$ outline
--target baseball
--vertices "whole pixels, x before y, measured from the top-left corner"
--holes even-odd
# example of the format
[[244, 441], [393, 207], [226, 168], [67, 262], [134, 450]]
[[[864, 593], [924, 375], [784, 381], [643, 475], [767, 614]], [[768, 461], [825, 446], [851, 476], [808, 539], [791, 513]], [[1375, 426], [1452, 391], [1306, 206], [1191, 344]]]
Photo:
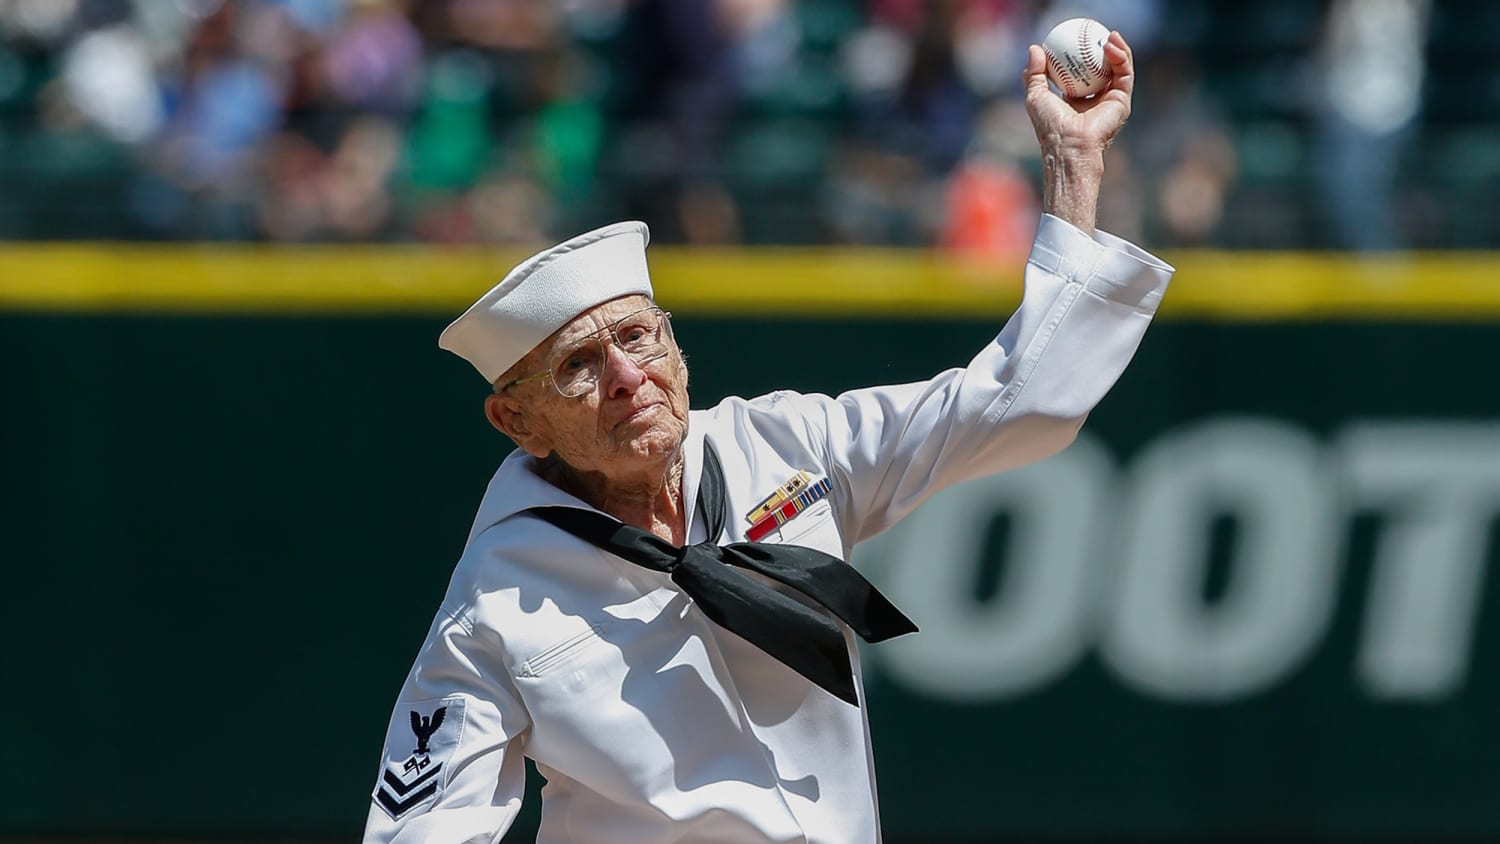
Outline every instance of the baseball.
[[1058, 24], [1046, 36], [1042, 45], [1046, 55], [1048, 78], [1070, 99], [1086, 97], [1101, 91], [1107, 86], [1111, 73], [1103, 49], [1111, 31], [1099, 22], [1088, 18], [1073, 18]]

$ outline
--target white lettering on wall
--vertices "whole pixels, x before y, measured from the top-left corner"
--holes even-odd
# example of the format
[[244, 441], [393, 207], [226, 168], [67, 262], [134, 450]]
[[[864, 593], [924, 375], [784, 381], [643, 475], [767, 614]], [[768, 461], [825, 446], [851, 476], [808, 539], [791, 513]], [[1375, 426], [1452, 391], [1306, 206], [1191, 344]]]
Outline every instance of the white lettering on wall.
[[[1337, 538], [1328, 474], [1321, 469], [1319, 447], [1310, 437], [1286, 426], [1257, 421], [1215, 420], [1159, 441], [1141, 456], [1130, 473], [1117, 561], [1100, 560], [1117, 568], [1117, 594], [1106, 615], [1106, 632], [1099, 642], [1104, 659], [1126, 683], [1166, 699], [1219, 700], [1263, 690], [1285, 676], [1313, 650], [1329, 621], [1336, 590], [1334, 545]], [[1228, 586], [1222, 598], [1209, 604], [1204, 598], [1211, 524], [1220, 513], [1232, 518], [1237, 527]]]
[[[1092, 615], [1092, 561], [1099, 553], [1093, 541], [1110, 495], [1111, 459], [1096, 441], [1081, 437], [1069, 449], [1045, 462], [970, 483], [946, 492], [943, 503], [928, 501], [883, 543], [883, 574], [902, 607], [922, 629], [919, 635], [899, 638], [878, 649], [886, 671], [909, 688], [953, 700], [992, 699], [1013, 696], [1041, 686], [1070, 669], [1087, 647]], [[974, 600], [987, 526], [1002, 512], [1011, 516], [1002, 582], [993, 601]]]
[[1357, 668], [1362, 685], [1375, 698], [1442, 699], [1460, 689], [1466, 673], [1483, 582], [1487, 532], [1500, 507], [1500, 430], [1492, 425], [1381, 424], [1353, 426], [1338, 443], [1354, 501], [1386, 515], [1387, 526], [1376, 550]]
[[[870, 651], [870, 667], [913, 691], [955, 701], [997, 701], [1045, 688], [1094, 650], [1125, 686], [1178, 703], [1226, 701], [1266, 691], [1289, 678], [1320, 646], [1337, 609], [1351, 518], [1361, 511], [1380, 516], [1368, 595], [1345, 599], [1362, 618], [1353, 678], [1375, 700], [1434, 701], [1462, 691], [1468, 672], [1482, 596], [1490, 529], [1500, 512], [1500, 423], [1383, 422], [1351, 425], [1326, 447], [1297, 427], [1278, 420], [1218, 418], [1164, 433], [1120, 472], [1101, 444], [1085, 435], [1066, 451], [1042, 463], [943, 491], [884, 536], [859, 548], [857, 558], [923, 629]], [[1222, 517], [1232, 523], [1228, 583], [1219, 597], [1205, 598], [1213, 524]], [[996, 595], [980, 600], [974, 590], [982, 569], [992, 563], [1003, 571]], [[1004, 549], [983, 548], [990, 523], [1004, 515], [1011, 525]]]

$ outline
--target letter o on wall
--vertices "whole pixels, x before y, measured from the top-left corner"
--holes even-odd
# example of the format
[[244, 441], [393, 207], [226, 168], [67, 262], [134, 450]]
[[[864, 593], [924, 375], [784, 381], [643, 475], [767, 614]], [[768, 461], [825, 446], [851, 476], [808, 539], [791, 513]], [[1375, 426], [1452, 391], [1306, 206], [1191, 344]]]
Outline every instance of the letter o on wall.
[[[1071, 669], [1087, 648], [1092, 627], [1096, 540], [1115, 477], [1113, 462], [1099, 442], [1081, 437], [1066, 450], [1040, 463], [966, 483], [941, 492], [892, 530], [880, 543], [882, 582], [896, 601], [921, 627], [921, 634], [896, 639], [874, 649], [887, 676], [906, 687], [947, 700], [973, 702], [999, 700], [1039, 688]], [[1012, 515], [1008, 547], [998, 552], [1005, 554], [1005, 575], [993, 600], [976, 601], [974, 593], [987, 526], [998, 514]]]
[[[1331, 618], [1337, 586], [1338, 509], [1317, 442], [1284, 424], [1230, 418], [1214, 420], [1161, 437], [1133, 465], [1126, 486], [1113, 601], [1108, 606], [1100, 647], [1106, 663], [1129, 685], [1167, 700], [1220, 700], [1264, 690], [1293, 670], [1320, 640]], [[1203, 596], [1212, 521], [1221, 514], [1235, 518], [1238, 528], [1228, 588], [1221, 599], [1210, 604]]]

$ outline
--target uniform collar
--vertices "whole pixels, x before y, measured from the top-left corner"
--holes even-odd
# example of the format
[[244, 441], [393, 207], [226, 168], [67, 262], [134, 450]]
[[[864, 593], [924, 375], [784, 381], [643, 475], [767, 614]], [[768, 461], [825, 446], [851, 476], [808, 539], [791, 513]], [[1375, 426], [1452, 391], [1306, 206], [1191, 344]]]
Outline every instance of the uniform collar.
[[[537, 472], [537, 460], [519, 448], [508, 455], [498, 468], [487, 487], [469, 534], [468, 543], [472, 544], [479, 535], [498, 523], [525, 510], [538, 506], [563, 506], [594, 510], [590, 505], [542, 478]], [[698, 412], [690, 412], [688, 431], [683, 445], [684, 455], [683, 494], [686, 505], [686, 523], [691, 531], [694, 520], [703, 461], [703, 435]]]

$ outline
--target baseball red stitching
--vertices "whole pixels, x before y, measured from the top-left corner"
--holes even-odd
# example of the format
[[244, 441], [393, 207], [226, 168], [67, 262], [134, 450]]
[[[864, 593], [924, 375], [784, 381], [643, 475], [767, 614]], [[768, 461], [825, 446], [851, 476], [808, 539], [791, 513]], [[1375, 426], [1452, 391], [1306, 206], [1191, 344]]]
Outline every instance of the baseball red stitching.
[[1076, 98], [1073, 75], [1057, 61], [1053, 53], [1049, 49], [1046, 53], [1048, 67], [1054, 71], [1054, 77], [1060, 81], [1068, 98]]
[[1079, 41], [1080, 53], [1083, 57], [1085, 62], [1094, 73], [1101, 77], [1105, 76], [1105, 69], [1102, 64], [1102, 49], [1099, 57], [1100, 61], [1095, 61], [1090, 45], [1089, 33], [1091, 26], [1085, 25], [1079, 28]]

